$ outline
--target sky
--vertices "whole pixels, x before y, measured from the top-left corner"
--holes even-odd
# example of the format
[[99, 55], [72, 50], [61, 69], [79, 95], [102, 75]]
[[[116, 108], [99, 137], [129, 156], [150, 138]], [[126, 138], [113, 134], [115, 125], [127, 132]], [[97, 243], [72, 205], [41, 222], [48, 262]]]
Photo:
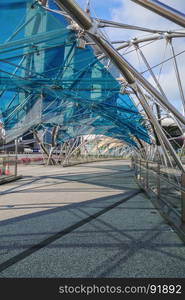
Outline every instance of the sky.
[[[92, 14], [95, 10], [95, 12], [98, 16], [98, 17], [110, 19], [116, 19], [121, 18], [123, 23], [128, 22], [134, 20], [144, 23], [149, 20], [150, 20], [151, 23], [151, 19], [150, 17], [152, 14], [152, 19], [154, 19], [154, 24], [157, 19], [157, 18], [155, 14], [150, 12], [146, 9], [135, 3], [130, 0], [91, 0], [91, 2]], [[173, 7], [178, 10], [182, 10], [181, 11], [185, 10], [185, 1], [183, 0], [161, 0], [161, 2], [165, 4]], [[88, 0], [76, 0], [77, 3], [84, 9], [86, 5], [87, 1]]]
[[[91, 0], [91, 12], [93, 16], [104, 19], [112, 20], [126, 24], [134, 25], [156, 29], [169, 30], [182, 29], [180, 26], [167, 20], [156, 14], [129, 0]], [[163, 64], [162, 69], [159, 67], [154, 69], [157, 77], [170, 101], [181, 111], [182, 107], [172, 60], [168, 63]], [[142, 49], [143, 52], [152, 67], [153, 66], [161, 62], [165, 58], [171, 57], [170, 46], [164, 41], [158, 41]], [[147, 33], [120, 29], [109, 28], [106, 32], [110, 39], [111, 40], [128, 40], [135, 37], [147, 35]], [[124, 55], [127, 60], [133, 64], [135, 68], [141, 72], [147, 69], [137, 54], [132, 52], [132, 53]], [[175, 9], [185, 13], [185, 0], [161, 0], [162, 3], [174, 7]], [[178, 61], [180, 75], [182, 79], [184, 91], [185, 93], [185, 78], [183, 81], [185, 65], [185, 54], [177, 56], [177, 63]], [[185, 50], [185, 38], [174, 39], [175, 52], [178, 53]], [[84, 10], [87, 0], [75, 0]], [[145, 76], [153, 85], [154, 83], [149, 73], [146, 73]]]

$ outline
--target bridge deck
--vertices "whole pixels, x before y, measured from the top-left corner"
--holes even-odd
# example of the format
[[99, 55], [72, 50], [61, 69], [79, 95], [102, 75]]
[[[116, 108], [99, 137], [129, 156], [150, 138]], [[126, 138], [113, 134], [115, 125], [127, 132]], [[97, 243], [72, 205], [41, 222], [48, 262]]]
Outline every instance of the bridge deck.
[[24, 175], [21, 180], [1, 186], [0, 209], [0, 277], [84, 277], [166, 277], [185, 277], [185, 246], [173, 230], [160, 215], [146, 195], [140, 190], [135, 181], [133, 171], [130, 170], [129, 161], [108, 161], [75, 166], [67, 168], [44, 166], [21, 166], [19, 172]]

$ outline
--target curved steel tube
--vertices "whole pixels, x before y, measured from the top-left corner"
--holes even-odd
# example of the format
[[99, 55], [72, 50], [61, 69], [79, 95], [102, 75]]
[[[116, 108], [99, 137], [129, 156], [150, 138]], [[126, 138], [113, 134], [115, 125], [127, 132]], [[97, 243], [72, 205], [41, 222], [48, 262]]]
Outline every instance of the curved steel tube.
[[173, 22], [183, 27], [185, 27], [185, 14], [182, 13], [175, 9], [156, 0], [130, 0], [144, 7]]
[[[55, 0], [59, 3], [68, 11], [75, 20], [78, 20], [78, 18], [81, 18], [81, 21], [77, 23], [82, 26], [82, 29], [85, 29], [87, 33], [91, 38], [114, 63], [118, 68], [131, 86], [136, 95], [138, 94], [141, 103], [150, 120], [151, 120], [160, 138], [163, 142], [171, 154], [180, 169], [184, 172], [184, 168], [180, 160], [177, 156], [175, 152], [170, 143], [163, 132], [158, 122], [150, 108], [140, 88], [137, 84], [137, 80], [153, 95], [169, 110], [185, 125], [185, 119], [183, 115], [164, 97], [131, 65], [117, 52], [108, 41], [102, 38], [98, 31], [95, 30], [95, 26], [92, 19], [87, 19], [90, 20], [91, 26], [87, 26], [86, 19], [86, 14], [78, 6], [75, 1], [69, 0]], [[82, 16], [82, 18], [79, 15], [79, 11]], [[84, 28], [89, 27], [88, 30]], [[84, 25], [82, 24], [84, 19]]]

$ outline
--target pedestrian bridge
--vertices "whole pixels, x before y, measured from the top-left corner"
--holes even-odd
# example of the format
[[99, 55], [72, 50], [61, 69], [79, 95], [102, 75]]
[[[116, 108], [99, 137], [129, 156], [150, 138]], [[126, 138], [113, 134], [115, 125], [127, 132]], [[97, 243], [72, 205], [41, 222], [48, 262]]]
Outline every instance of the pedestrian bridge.
[[0, 277], [34, 277], [50, 278], [55, 277], [81, 277], [86, 278], [93, 277], [168, 277], [179, 278], [184, 276], [184, 265], [185, 249], [184, 244], [175, 231], [161, 215], [145, 192], [139, 186], [135, 177], [135, 172], [129, 160], [111, 160], [84, 164], [63, 168], [58, 166], [24, 165], [20, 167], [20, 172], [24, 175], [22, 179], [1, 186], [0, 219]]
[[[183, 28], [175, 30], [171, 24], [166, 28], [150, 28], [129, 23], [113, 21], [95, 17], [88, 0], [85, 11], [75, 1], [69, 0], [0, 0], [0, 23], [1, 27], [0, 44], [0, 121], [1, 125], [0, 144], [0, 183], [9, 181], [8, 185], [1, 185], [0, 218], [0, 277], [178, 277], [184, 277], [185, 237], [185, 170], [184, 166], [185, 126], [185, 99], [183, 79], [184, 45], [181, 40], [185, 37], [185, 14], [157, 1], [132, 0], [157, 14]], [[21, 159], [18, 149], [30, 143], [34, 150], [38, 150], [46, 165], [40, 165], [40, 158], [34, 166], [25, 153]], [[106, 157], [118, 157], [120, 159], [86, 163], [68, 167], [72, 162], [94, 157]], [[110, 36], [106, 27], [123, 29], [121, 41]], [[131, 31], [140, 32], [140, 36], [133, 36]], [[173, 92], [168, 78], [173, 78]], [[18, 165], [21, 161], [31, 165]], [[169, 71], [164, 68], [168, 62]], [[155, 61], [151, 53], [155, 53]]]

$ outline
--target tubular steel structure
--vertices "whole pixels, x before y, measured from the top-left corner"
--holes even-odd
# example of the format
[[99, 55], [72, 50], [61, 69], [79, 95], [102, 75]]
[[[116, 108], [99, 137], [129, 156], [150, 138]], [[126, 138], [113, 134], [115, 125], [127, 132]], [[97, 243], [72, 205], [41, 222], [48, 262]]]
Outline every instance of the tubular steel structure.
[[[180, 150], [178, 137], [182, 139], [185, 125], [185, 100], [182, 77], [177, 56], [181, 54], [175, 51], [174, 40], [185, 38], [185, 31], [180, 29], [169, 31], [148, 28], [144, 26], [133, 25], [91, 17], [91, 1], [88, 1], [85, 11], [73, 0], [23, 1], [22, 6], [11, 6], [17, 0], [10, 0], [9, 6], [13, 8], [14, 14], [23, 16], [23, 22], [14, 28], [11, 33], [4, 29], [2, 33], [2, 40], [0, 44], [0, 68], [3, 75], [1, 79], [1, 117], [4, 121], [7, 134], [7, 142], [11, 142], [13, 138], [32, 132], [43, 153], [47, 158], [47, 163], [55, 163], [54, 155], [57, 151], [66, 155], [64, 161], [86, 144], [86, 135], [104, 135], [122, 142], [123, 148], [129, 146], [132, 154], [132, 149], [143, 158], [149, 156], [160, 157], [164, 164], [174, 165], [184, 173], [184, 167], [174, 144]], [[183, 113], [173, 105], [155, 71], [156, 66], [152, 66], [143, 49], [149, 43], [160, 42], [164, 42], [170, 51], [171, 57], [164, 58], [157, 66], [162, 70], [163, 64], [169, 61], [173, 63], [179, 93], [183, 109]], [[158, 1], [133, 0], [138, 4], [183, 27], [184, 27], [185, 15]], [[107, 27], [120, 28], [124, 30], [135, 30], [147, 33], [147, 35], [131, 38], [127, 41], [109, 41], [100, 29]], [[135, 52], [147, 69], [142, 73], [135, 65], [135, 60], [131, 63], [122, 52], [123, 50]], [[170, 119], [179, 133], [174, 137], [164, 123]], [[112, 76], [111, 71], [113, 64], [120, 76]], [[145, 75], [146, 71], [150, 75], [154, 84]], [[112, 45], [120, 43], [117, 48]], [[129, 96], [133, 94], [133, 99]]]
[[175, 23], [183, 27], [185, 27], [185, 14], [159, 1], [155, 0], [130, 0], [132, 1], [143, 6], [144, 7], [150, 10]]
[[151, 121], [154, 127], [159, 138], [171, 154], [180, 169], [184, 172], [184, 167], [172, 147], [166, 136], [160, 126], [155, 116], [150, 109], [150, 108], [141, 89], [137, 83], [135, 77], [141, 83], [143, 87], [147, 90], [170, 111], [177, 117], [179, 121], [185, 124], [185, 119], [182, 114], [177, 111], [176, 108], [171, 105], [168, 100], [153, 87], [143, 76], [120, 55], [118, 51], [114, 49], [110, 43], [103, 38], [101, 34], [98, 30], [96, 21], [92, 21], [74, 1], [68, 0], [66, 1], [60, 0], [55, 1], [66, 10], [70, 15], [86, 33], [104, 53], [106, 55], [107, 55], [120, 71], [124, 77], [127, 82], [133, 90], [138, 97], [148, 117]]
[[[137, 179], [145, 190], [154, 194], [156, 199], [162, 199], [164, 208], [174, 214], [174, 206], [184, 227], [185, 213], [185, 172], [184, 165], [185, 143], [185, 117], [184, 60], [185, 14], [158, 1], [150, 0], [130, 0], [182, 27], [175, 30], [150, 28], [103, 19], [91, 16], [91, 0], [87, 1], [85, 11], [73, 0], [0, 0], [0, 24], [1, 28], [0, 45], [0, 130], [0, 151], [7, 152], [13, 145], [17, 152], [20, 144], [35, 143], [39, 146], [46, 164], [59, 164], [63, 166], [82, 160], [106, 157], [131, 157]], [[105, 29], [110, 27], [121, 30], [122, 35], [121, 39], [112, 41]], [[124, 31], [130, 32], [139, 31], [143, 35], [125, 39]], [[152, 59], [152, 47], [156, 47], [155, 59]], [[2, 134], [3, 125], [6, 131], [6, 140]], [[4, 162], [4, 158], [0, 162], [0, 167]], [[160, 206], [162, 202], [158, 201], [156, 205]]]

